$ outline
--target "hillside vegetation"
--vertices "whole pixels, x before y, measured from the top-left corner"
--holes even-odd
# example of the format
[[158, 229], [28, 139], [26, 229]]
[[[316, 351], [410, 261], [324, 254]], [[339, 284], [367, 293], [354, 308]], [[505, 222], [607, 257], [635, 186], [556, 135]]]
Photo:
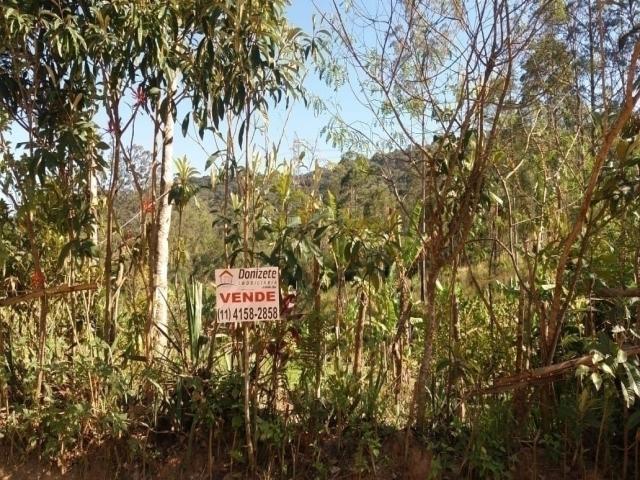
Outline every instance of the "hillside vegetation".
[[[631, 479], [640, 476], [640, 50], [640, 3], [554, 0], [318, 2], [313, 30], [305, 32], [289, 23], [286, 0], [50, 1], [0, 0], [0, 310], [0, 478], [398, 478]], [[279, 267], [279, 319], [225, 323], [217, 317], [216, 269], [263, 266]], [[294, 155], [269, 126], [269, 113], [286, 111], [301, 103], [331, 119], [318, 136], [344, 153], [330, 162], [297, 141]], [[308, 87], [311, 76], [337, 92], [350, 91], [369, 117], [354, 121]], [[199, 172], [191, 158], [174, 155], [174, 138], [184, 135], [209, 154]]]

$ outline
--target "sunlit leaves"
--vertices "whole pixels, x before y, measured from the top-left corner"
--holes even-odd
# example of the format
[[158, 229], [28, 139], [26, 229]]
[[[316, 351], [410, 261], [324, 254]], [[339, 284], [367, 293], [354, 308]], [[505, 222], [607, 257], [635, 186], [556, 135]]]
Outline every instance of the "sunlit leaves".
[[87, 19], [72, 1], [58, 5], [30, 2], [25, 4], [15, 4], [14, 8], [3, 6], [0, 31], [4, 39], [0, 52], [0, 104], [3, 110], [10, 113], [15, 129], [21, 129], [26, 138], [25, 142], [16, 144], [5, 173], [11, 181], [3, 187], [3, 194], [12, 199], [18, 226], [31, 243], [31, 261], [41, 261], [50, 272], [48, 277], [54, 282], [53, 271], [59, 272], [70, 256], [82, 261], [97, 255], [97, 247], [91, 239], [96, 220], [87, 194], [94, 174], [106, 166], [101, 152], [109, 147], [101, 140], [93, 117], [97, 109], [95, 65], [89, 58], [92, 42], [91, 28], [87, 28]]
[[175, 160], [176, 179], [169, 192], [169, 202], [175, 204], [180, 212], [193, 197], [194, 198], [199, 188], [195, 181], [195, 176], [198, 172], [189, 162], [186, 156], [183, 156]]

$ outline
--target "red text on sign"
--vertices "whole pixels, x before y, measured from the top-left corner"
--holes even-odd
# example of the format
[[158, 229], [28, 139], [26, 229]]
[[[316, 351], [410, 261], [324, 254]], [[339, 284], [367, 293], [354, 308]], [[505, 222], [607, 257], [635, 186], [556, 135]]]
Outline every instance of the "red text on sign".
[[249, 292], [244, 292], [220, 293], [220, 296], [223, 302], [227, 303], [229, 302], [233, 303], [256, 302], [271, 302], [276, 301], [275, 292], [271, 291], [263, 292], [265, 291], [247, 291]]

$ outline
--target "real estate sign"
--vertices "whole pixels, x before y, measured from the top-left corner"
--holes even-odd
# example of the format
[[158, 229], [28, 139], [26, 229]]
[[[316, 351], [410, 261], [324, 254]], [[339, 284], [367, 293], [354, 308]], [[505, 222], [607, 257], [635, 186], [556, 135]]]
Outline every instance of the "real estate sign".
[[278, 320], [280, 315], [279, 308], [279, 271], [277, 267], [258, 267], [250, 268], [216, 269], [215, 273], [216, 291], [216, 315], [219, 323], [249, 322]]

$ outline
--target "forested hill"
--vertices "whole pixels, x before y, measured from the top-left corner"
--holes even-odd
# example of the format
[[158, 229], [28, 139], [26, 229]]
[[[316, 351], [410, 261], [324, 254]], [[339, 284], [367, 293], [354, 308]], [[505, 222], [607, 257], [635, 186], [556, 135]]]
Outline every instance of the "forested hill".
[[[391, 154], [377, 154], [370, 158], [356, 154], [346, 154], [338, 162], [315, 166], [311, 172], [309, 168], [292, 168], [291, 182], [295, 187], [302, 202], [304, 195], [315, 195], [324, 204], [334, 202], [344, 221], [381, 228], [386, 217], [395, 204], [394, 188], [408, 205], [415, 205], [420, 189], [420, 182], [407, 169], [407, 157], [405, 153], [398, 152]], [[195, 174], [187, 180], [194, 190], [193, 199], [184, 206], [183, 225], [180, 232], [182, 245], [175, 248], [184, 248], [185, 262], [180, 275], [196, 272], [200, 275], [209, 274], [222, 264], [223, 240], [221, 224], [213, 221], [224, 208], [225, 185], [223, 179], [217, 178], [212, 182], [211, 176], [199, 176]], [[140, 199], [131, 182], [126, 182], [118, 204], [117, 215], [121, 224], [127, 223], [128, 235], [140, 230]], [[266, 179], [260, 173], [256, 176], [267, 183], [262, 187], [273, 202], [278, 195], [274, 191], [276, 184], [287, 174], [283, 168]], [[172, 215], [172, 237], [175, 241], [178, 234], [179, 212], [175, 208]], [[229, 187], [231, 192], [238, 193], [238, 185], [234, 182]], [[292, 209], [291, 216], [297, 215]]]

